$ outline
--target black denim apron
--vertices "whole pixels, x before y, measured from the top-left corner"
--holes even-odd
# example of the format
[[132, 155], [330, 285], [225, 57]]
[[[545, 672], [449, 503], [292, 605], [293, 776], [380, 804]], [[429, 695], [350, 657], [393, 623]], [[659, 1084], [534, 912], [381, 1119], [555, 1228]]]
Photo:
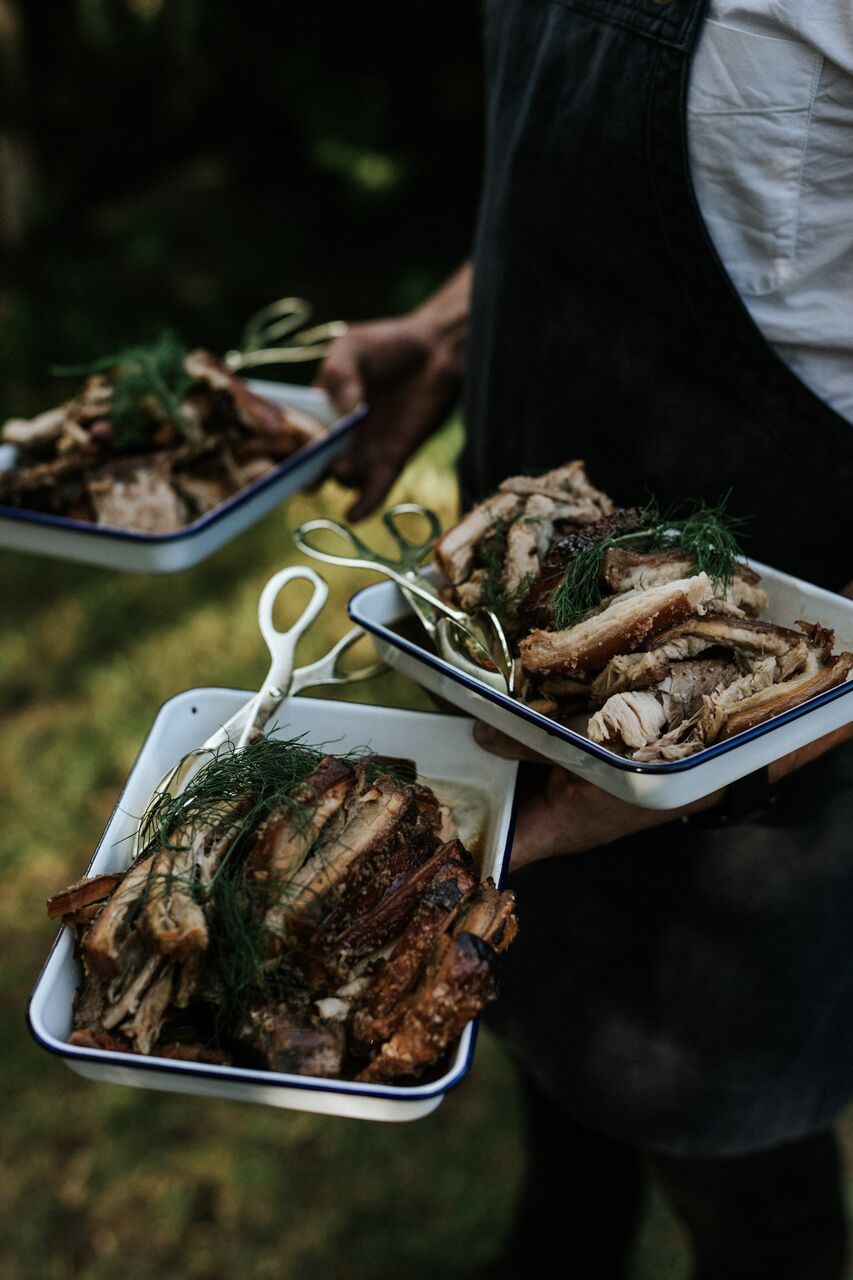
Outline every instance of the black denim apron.
[[[467, 392], [468, 439], [460, 470], [467, 497], [483, 496], [506, 474], [584, 456], [592, 477], [624, 504], [655, 494], [663, 504], [731, 492], [730, 511], [750, 518], [749, 554], [835, 590], [853, 578], [853, 427], [810, 392], [773, 352], [749, 316], [713, 249], [692, 191], [687, 158], [685, 108], [690, 61], [705, 9], [702, 0], [489, 0], [486, 18], [488, 80], [486, 173], [475, 255], [475, 288]], [[716, 832], [677, 822], [606, 848], [530, 867], [516, 877], [522, 933], [507, 961], [503, 992], [492, 1021], [551, 1096], [577, 1119], [656, 1151], [710, 1154], [755, 1150], [830, 1123], [853, 1092], [853, 750], [848, 745], [785, 781], [771, 818]]]

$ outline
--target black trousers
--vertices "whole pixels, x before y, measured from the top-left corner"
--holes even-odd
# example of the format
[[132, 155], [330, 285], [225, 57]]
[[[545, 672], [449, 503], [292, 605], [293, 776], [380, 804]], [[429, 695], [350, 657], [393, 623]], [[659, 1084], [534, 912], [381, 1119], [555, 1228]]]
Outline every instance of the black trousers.
[[657, 1179], [690, 1237], [695, 1263], [694, 1280], [844, 1280], [847, 1238], [838, 1146], [834, 1134], [826, 1131], [752, 1155], [708, 1159], [650, 1155], [591, 1132], [566, 1119], [528, 1079], [525, 1088], [529, 1143], [528, 1173], [513, 1232], [493, 1273], [495, 1277], [547, 1278], [553, 1280], [629, 1280], [648, 1171]]

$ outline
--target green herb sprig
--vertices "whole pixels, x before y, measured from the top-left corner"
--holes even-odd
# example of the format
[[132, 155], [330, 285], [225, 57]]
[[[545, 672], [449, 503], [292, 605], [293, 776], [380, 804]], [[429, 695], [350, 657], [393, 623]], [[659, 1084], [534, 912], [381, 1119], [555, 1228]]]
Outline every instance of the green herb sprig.
[[[143, 894], [133, 909], [136, 914], [155, 897], [181, 887], [202, 906], [210, 923], [210, 945], [206, 959], [204, 988], [216, 1005], [214, 1020], [219, 1035], [236, 1025], [255, 998], [261, 999], [291, 980], [286, 954], [274, 966], [269, 963], [269, 935], [264, 924], [265, 909], [294, 892], [279, 879], [254, 880], [246, 872], [246, 859], [256, 830], [273, 814], [288, 810], [298, 830], [310, 831], [313, 811], [300, 794], [300, 785], [327, 753], [306, 745], [301, 737], [285, 740], [263, 737], [238, 751], [231, 742], [211, 753], [210, 760], [178, 795], [162, 794], [142, 821], [142, 835], [150, 848], [187, 848], [201, 830], [231, 836], [228, 849], [208, 885], [201, 885], [193, 873], [186, 875], [153, 873], [148, 876]], [[363, 763], [368, 783], [381, 773], [407, 774], [404, 764], [374, 758], [365, 749], [341, 757], [354, 766]]]
[[655, 552], [680, 549], [693, 558], [690, 576], [705, 572], [720, 589], [726, 589], [732, 583], [737, 559], [743, 555], [738, 537], [745, 521], [726, 515], [728, 493], [714, 506], [699, 502], [686, 514], [662, 513], [654, 502], [644, 509], [639, 527], [631, 531], [604, 538], [593, 546], [579, 551], [567, 565], [563, 579], [552, 596], [551, 607], [556, 629], [562, 630], [574, 625], [602, 600], [604, 594], [600, 572], [603, 555], [612, 547], [640, 543], [644, 551]]
[[196, 381], [187, 373], [184, 364], [188, 349], [172, 331], [164, 330], [154, 342], [146, 346], [129, 346], [86, 365], [53, 367], [50, 372], [58, 376], [87, 376], [99, 373], [108, 375], [112, 390], [109, 418], [113, 427], [113, 440], [116, 448], [127, 448], [146, 444], [159, 425], [169, 421], [192, 445], [198, 442], [198, 427], [183, 410], [182, 402]]

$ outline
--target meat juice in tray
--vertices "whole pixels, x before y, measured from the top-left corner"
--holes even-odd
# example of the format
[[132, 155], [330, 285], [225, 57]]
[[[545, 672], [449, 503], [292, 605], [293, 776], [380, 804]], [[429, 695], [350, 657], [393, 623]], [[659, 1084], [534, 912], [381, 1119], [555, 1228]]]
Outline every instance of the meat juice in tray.
[[[37, 1039], [83, 1073], [103, 1079], [378, 1119], [410, 1119], [430, 1111], [467, 1069], [475, 1032], [470, 1020], [493, 996], [495, 957], [511, 942], [515, 928], [512, 896], [495, 887], [509, 846], [515, 767], [489, 758], [473, 742], [470, 723], [460, 719], [293, 698], [276, 737], [299, 736], [303, 766], [294, 807], [275, 805], [243, 842], [240, 883], [223, 883], [227, 904], [187, 894], [174, 849], [153, 850], [155, 865], [143, 855], [127, 873], [128, 838], [162, 767], [233, 706], [238, 693], [207, 690], [179, 696], [162, 709], [90, 868], [89, 877], [54, 904], [79, 932], [75, 947], [67, 929], [60, 936], [34, 993], [30, 1021]], [[231, 819], [225, 817], [206, 850], [213, 878], [221, 874]], [[228, 956], [219, 970], [216, 910], [229, 907]], [[239, 979], [239, 1001], [234, 1004], [233, 975], [247, 960], [255, 972], [254, 994]], [[399, 775], [401, 750], [417, 755], [420, 778]], [[258, 749], [285, 760], [286, 742], [266, 741]], [[307, 751], [307, 740], [325, 741], [334, 754]], [[277, 874], [289, 862], [286, 894]], [[234, 908], [241, 900], [245, 917], [235, 923]]]
[[739, 556], [735, 532], [722, 508], [695, 507], [686, 514], [665, 515], [651, 508], [620, 510], [590, 482], [580, 461], [539, 477], [512, 477], [436, 543], [443, 595], [469, 612], [485, 606], [499, 614], [514, 652], [514, 697], [482, 679], [473, 663], [454, 664], [427, 650], [422, 640], [391, 625], [402, 611], [399, 596], [385, 584], [360, 593], [351, 604], [352, 616], [375, 635], [381, 656], [437, 693], [613, 793], [647, 807], [668, 808], [694, 800], [848, 721], [853, 711], [849, 698], [853, 640], [853, 602], [762, 566], [748, 566]]

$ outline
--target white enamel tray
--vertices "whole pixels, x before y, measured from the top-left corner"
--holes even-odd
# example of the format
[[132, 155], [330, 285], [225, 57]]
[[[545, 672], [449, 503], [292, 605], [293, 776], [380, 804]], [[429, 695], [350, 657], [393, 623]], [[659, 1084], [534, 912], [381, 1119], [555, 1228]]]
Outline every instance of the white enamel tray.
[[[72, 1028], [72, 999], [80, 977], [69, 928], [62, 928], [31, 996], [28, 1015], [31, 1032], [43, 1047], [62, 1056], [74, 1071], [96, 1080], [161, 1090], [219, 1097], [326, 1114], [384, 1121], [411, 1121], [434, 1111], [447, 1091], [460, 1082], [470, 1066], [476, 1037], [476, 1023], [468, 1024], [440, 1077], [409, 1086], [375, 1085], [165, 1059], [72, 1046], [66, 1042]], [[434, 784], [439, 794], [457, 795], [464, 779], [464, 793], [479, 816], [481, 873], [499, 882], [511, 845], [517, 765], [491, 757], [474, 742], [470, 719], [299, 697], [280, 708], [276, 733], [287, 738], [304, 733], [306, 742], [338, 753], [368, 747], [378, 753], [415, 759], [421, 777]], [[129, 840], [151, 793], [168, 768], [225, 722], [247, 699], [244, 691], [209, 688], [188, 691], [170, 700], [161, 709], [137, 759], [87, 872], [109, 872], [127, 866]]]
[[346, 446], [348, 434], [367, 411], [363, 404], [344, 418], [339, 418], [325, 394], [319, 389], [252, 379], [248, 384], [251, 389], [283, 406], [308, 411], [330, 427], [327, 435], [293, 454], [271, 471], [192, 523], [179, 530], [163, 534], [148, 534], [87, 523], [79, 520], [0, 505], [0, 547], [126, 571], [145, 573], [169, 573], [183, 570], [203, 560], [244, 531], [296, 491], [318, 482], [329, 464]]
[[[853, 679], [767, 722], [676, 763], [642, 764], [629, 761], [494, 689], [394, 630], [393, 623], [412, 615], [395, 584], [380, 582], [361, 591], [349, 603], [350, 616], [372, 634], [377, 652], [385, 662], [444, 699], [614, 795], [647, 809], [672, 809], [699, 799], [853, 720]], [[837, 650], [853, 650], [853, 601], [754, 562], [770, 601], [766, 615], [781, 625], [793, 627], [797, 618], [835, 628]]]

